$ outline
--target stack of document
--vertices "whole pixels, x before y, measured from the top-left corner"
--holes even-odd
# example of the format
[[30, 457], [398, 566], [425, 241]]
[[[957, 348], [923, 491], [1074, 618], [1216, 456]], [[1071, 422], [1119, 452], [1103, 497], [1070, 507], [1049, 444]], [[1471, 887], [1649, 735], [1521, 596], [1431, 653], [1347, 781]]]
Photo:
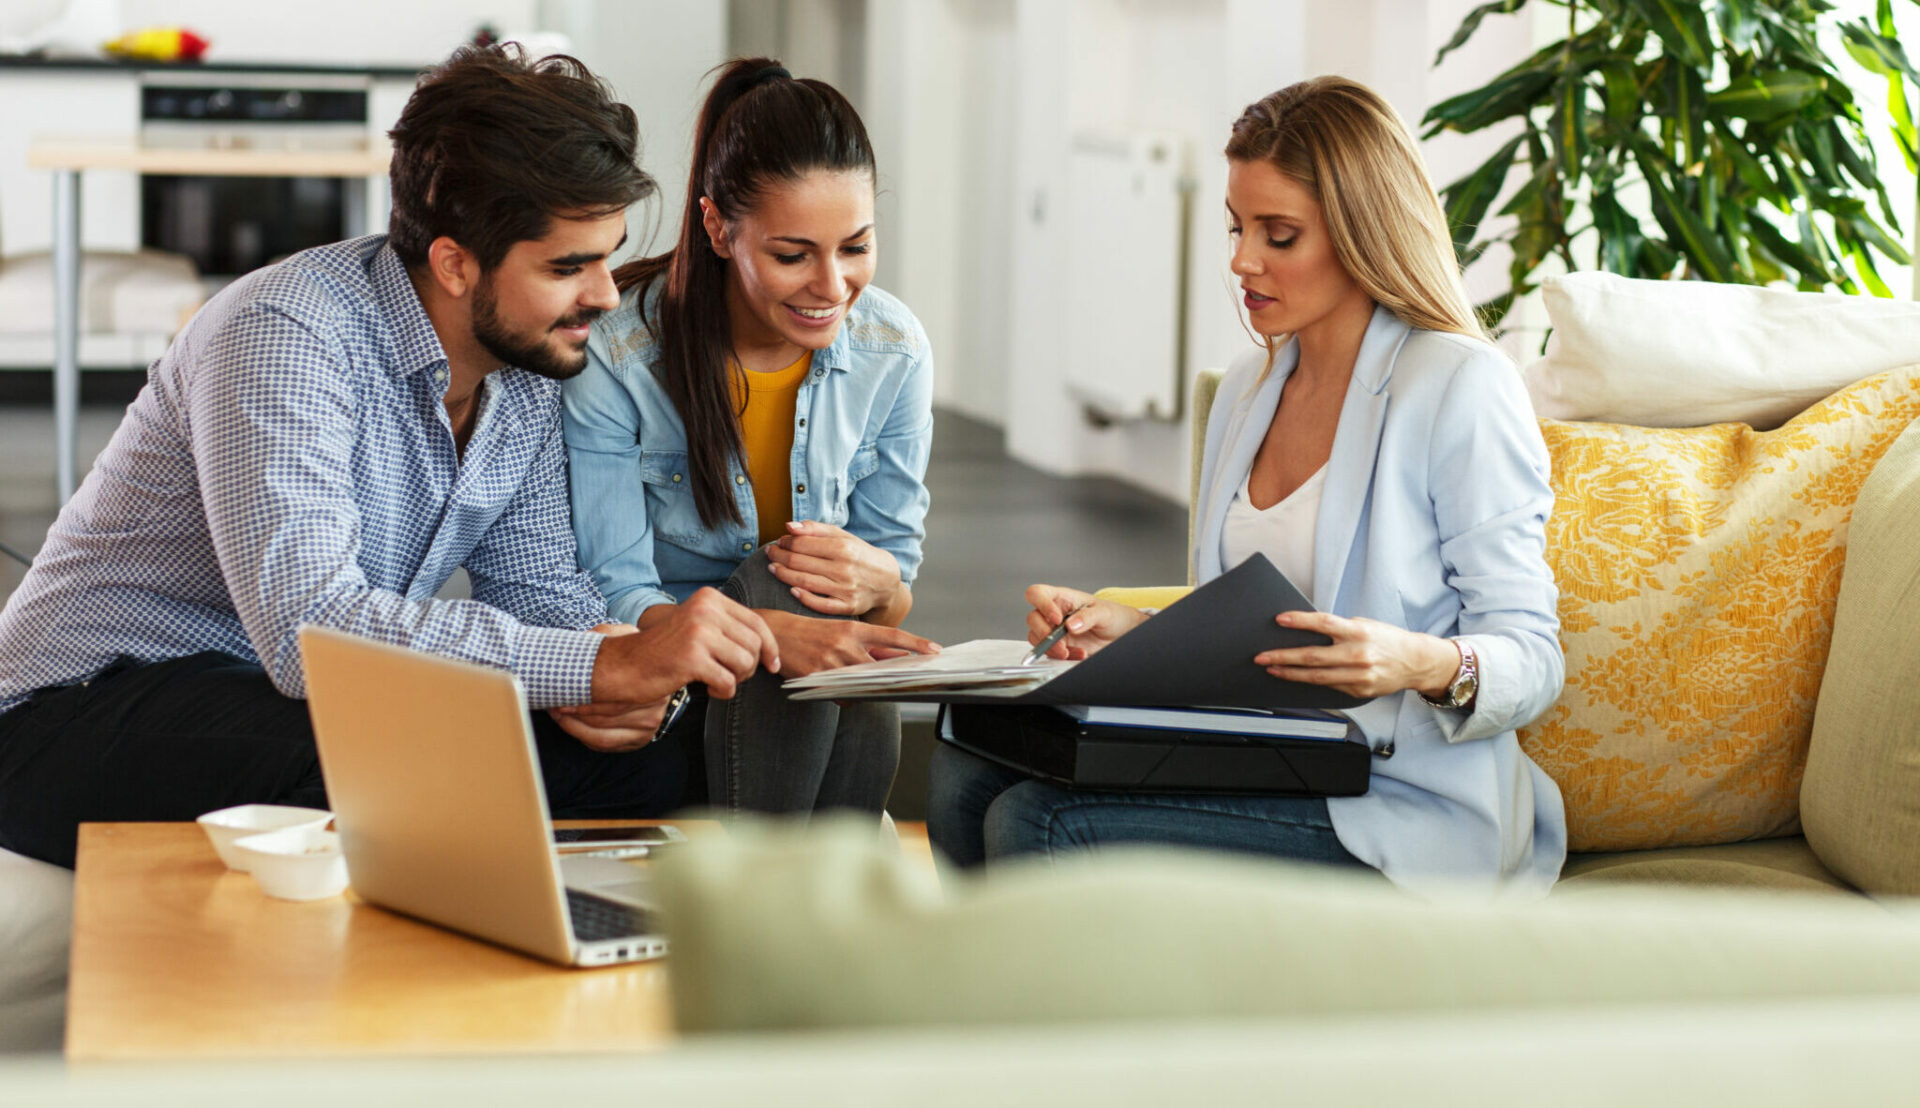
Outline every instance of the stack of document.
[[856, 698], [886, 698], [889, 694], [902, 696], [932, 693], [949, 693], [985, 697], [1017, 697], [1037, 688], [1078, 663], [1042, 658], [1025, 665], [1022, 661], [1032, 648], [1022, 640], [974, 640], [931, 655], [910, 655], [827, 670], [786, 681], [782, 687], [796, 700]]

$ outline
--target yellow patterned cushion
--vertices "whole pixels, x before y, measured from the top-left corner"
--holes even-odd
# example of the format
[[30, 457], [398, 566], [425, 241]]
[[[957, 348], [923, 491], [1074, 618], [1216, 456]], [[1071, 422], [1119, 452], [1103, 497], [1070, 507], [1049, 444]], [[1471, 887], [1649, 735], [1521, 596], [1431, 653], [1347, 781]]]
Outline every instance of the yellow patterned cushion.
[[1870, 377], [1831, 396], [1775, 430], [1758, 433], [1743, 423], [1671, 430], [1545, 420], [1540, 423], [1552, 457], [1556, 504], [1548, 529], [1547, 553], [1558, 582], [1568, 682], [1559, 703], [1520, 735], [1525, 750], [1563, 789], [1573, 851], [1620, 850], [1708, 844], [1792, 834], [1799, 830], [1798, 793], [1830, 634], [1853, 501], [1875, 463], [1920, 409], [1920, 364]]

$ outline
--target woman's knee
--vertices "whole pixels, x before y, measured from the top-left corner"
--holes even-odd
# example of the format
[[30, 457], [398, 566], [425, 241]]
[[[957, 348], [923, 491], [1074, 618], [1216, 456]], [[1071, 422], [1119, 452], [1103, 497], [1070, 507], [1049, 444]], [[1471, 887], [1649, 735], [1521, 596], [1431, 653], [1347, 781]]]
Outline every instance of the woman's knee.
[[722, 587], [722, 593], [749, 608], [775, 610], [815, 616], [822, 615], [804, 606], [792, 593], [791, 589], [772, 574], [769, 543], [757, 549], [737, 566]]
[[986, 809], [983, 830], [985, 852], [989, 859], [1026, 855], [1051, 855], [1057, 851], [1088, 845], [1071, 815], [1079, 802], [1072, 793], [1046, 782], [1028, 778], [1001, 791]]

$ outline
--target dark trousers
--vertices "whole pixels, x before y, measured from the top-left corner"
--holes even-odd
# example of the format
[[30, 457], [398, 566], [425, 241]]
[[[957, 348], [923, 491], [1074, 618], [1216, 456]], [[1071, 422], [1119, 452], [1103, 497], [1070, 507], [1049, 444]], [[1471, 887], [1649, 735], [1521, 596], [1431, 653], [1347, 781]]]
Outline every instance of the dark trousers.
[[[887, 801], [900, 759], [900, 726], [897, 705], [875, 701], [795, 701], [782, 690], [783, 677], [760, 670], [740, 684], [732, 700], [707, 700], [703, 718], [706, 777], [710, 803], [727, 811], [796, 815], [839, 808], [878, 815]], [[816, 618], [835, 619], [807, 609], [769, 570], [765, 546], [741, 562], [721, 591], [750, 608], [780, 610]]]
[[[71, 868], [79, 823], [91, 821], [180, 821], [232, 805], [255, 802], [329, 807], [306, 705], [277, 692], [260, 666], [211, 651], [156, 663], [115, 665], [84, 684], [45, 690], [0, 716], [0, 847]], [[637, 751], [620, 754], [595, 753], [561, 730], [544, 712], [534, 712], [534, 734], [549, 804], [555, 818], [652, 818], [678, 808], [690, 769], [683, 750], [671, 733]]]

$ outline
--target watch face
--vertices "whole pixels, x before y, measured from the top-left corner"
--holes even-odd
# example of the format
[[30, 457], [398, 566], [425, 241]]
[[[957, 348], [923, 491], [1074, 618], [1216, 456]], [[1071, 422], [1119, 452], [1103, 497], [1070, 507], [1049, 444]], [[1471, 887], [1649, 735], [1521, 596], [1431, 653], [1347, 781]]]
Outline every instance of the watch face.
[[1461, 677], [1451, 689], [1449, 699], [1454, 707], [1463, 707], [1472, 702], [1477, 691], [1477, 677], [1470, 674]]

